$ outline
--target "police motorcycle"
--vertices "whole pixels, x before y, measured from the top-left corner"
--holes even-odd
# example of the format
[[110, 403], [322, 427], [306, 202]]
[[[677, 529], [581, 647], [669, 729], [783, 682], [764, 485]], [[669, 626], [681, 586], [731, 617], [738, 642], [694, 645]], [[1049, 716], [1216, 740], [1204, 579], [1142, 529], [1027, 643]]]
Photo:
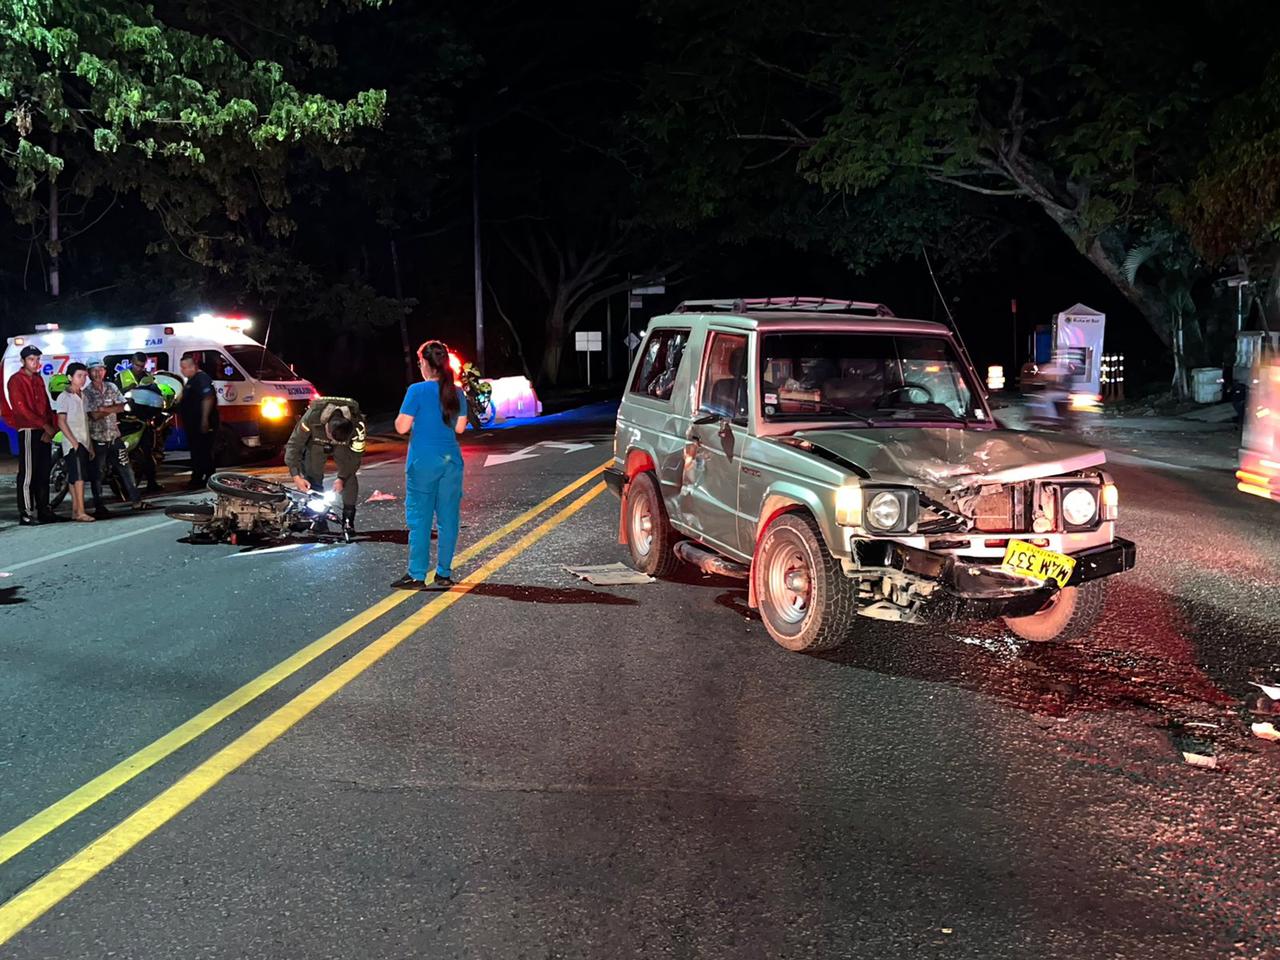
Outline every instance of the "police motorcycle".
[[[316, 539], [328, 542], [351, 542], [351, 532], [342, 522], [339, 498], [335, 491], [299, 491], [295, 486], [267, 478], [233, 472], [217, 472], [208, 480], [208, 487], [216, 496], [212, 503], [174, 505], [165, 509], [166, 517], [192, 524], [191, 541], [205, 543], [226, 542], [234, 545], [286, 540], [291, 536], [308, 532]], [[329, 524], [336, 524], [339, 532], [333, 533]]]
[[496, 416], [496, 410], [492, 402], [492, 385], [485, 381], [474, 364], [468, 362], [463, 365], [458, 377], [468, 404], [467, 416], [471, 426], [477, 430], [492, 425]]

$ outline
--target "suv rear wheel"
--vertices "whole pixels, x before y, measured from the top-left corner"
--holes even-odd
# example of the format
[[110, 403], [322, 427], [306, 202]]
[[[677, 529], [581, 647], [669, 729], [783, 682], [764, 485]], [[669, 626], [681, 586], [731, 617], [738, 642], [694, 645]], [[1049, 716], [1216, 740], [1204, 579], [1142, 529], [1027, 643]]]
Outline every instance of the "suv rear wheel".
[[669, 522], [656, 479], [652, 473], [646, 472], [636, 475], [628, 485], [625, 496], [624, 519], [627, 538], [633, 565], [637, 570], [654, 577], [668, 577], [676, 570], [678, 560], [674, 553], [675, 533]]
[[1044, 642], [1075, 639], [1091, 630], [1098, 622], [1103, 611], [1106, 590], [1105, 581], [1096, 580], [1077, 587], [1067, 587], [1056, 592], [1048, 605], [1037, 613], [1024, 617], [1004, 617], [1005, 624], [1017, 635], [1031, 642]]
[[829, 553], [813, 520], [803, 514], [786, 514], [771, 521], [758, 545], [751, 572], [756, 600], [765, 626], [772, 638], [783, 647], [794, 652], [817, 652], [838, 647], [850, 634], [857, 612], [856, 587], [844, 575], [838, 563]]

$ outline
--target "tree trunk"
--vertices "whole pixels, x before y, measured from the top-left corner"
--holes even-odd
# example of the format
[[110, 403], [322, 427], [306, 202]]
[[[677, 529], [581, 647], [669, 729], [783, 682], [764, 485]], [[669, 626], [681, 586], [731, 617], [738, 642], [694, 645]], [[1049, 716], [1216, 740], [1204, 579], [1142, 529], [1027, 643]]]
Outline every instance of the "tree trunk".
[[567, 302], [562, 290], [549, 307], [546, 318], [543, 363], [539, 379], [542, 384], [556, 385], [559, 381], [565, 345], [564, 341], [567, 334]]
[[1172, 318], [1172, 347], [1174, 358], [1174, 371], [1172, 384], [1175, 396], [1180, 400], [1186, 400], [1189, 393], [1189, 387], [1184, 345], [1183, 317], [1180, 311], [1175, 311]]
[[1100, 238], [1096, 238], [1089, 243], [1085, 251], [1087, 257], [1112, 283], [1117, 289], [1144, 317], [1162, 344], [1172, 350], [1174, 339], [1171, 318], [1168, 309], [1159, 297], [1142, 287], [1130, 283], [1123, 269], [1123, 251], [1111, 252]]
[[506, 312], [497, 296], [495, 288], [489, 282], [488, 289], [495, 308], [511, 334], [523, 375], [532, 383], [534, 378], [527, 359], [520, 334], [514, 322]]

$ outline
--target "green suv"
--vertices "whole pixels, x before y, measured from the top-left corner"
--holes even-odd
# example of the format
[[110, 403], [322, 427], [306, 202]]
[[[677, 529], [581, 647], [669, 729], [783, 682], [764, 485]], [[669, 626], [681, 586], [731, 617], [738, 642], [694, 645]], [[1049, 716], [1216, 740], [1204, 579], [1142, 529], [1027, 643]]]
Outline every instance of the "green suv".
[[620, 406], [609, 485], [622, 498], [620, 536], [637, 568], [654, 576], [670, 575], [680, 562], [749, 581], [749, 601], [776, 642], [794, 652], [830, 649], [849, 637], [857, 616], [904, 622], [959, 613], [1003, 619], [1017, 635], [1035, 641], [1072, 638], [1092, 628], [1102, 612], [1105, 578], [1134, 566], [1135, 545], [1116, 536], [1117, 494], [1099, 449], [998, 428], [963, 345], [945, 324], [897, 318], [884, 305], [812, 298], [689, 301], [650, 322]]

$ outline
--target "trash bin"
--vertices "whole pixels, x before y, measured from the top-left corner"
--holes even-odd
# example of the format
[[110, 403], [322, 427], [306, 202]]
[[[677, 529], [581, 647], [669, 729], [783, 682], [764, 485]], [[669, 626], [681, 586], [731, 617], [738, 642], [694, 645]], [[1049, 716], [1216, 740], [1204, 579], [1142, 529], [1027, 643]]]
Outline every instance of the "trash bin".
[[1192, 384], [1192, 398], [1194, 402], [1202, 404], [1215, 404], [1222, 401], [1224, 380], [1222, 368], [1196, 368], [1191, 370]]

